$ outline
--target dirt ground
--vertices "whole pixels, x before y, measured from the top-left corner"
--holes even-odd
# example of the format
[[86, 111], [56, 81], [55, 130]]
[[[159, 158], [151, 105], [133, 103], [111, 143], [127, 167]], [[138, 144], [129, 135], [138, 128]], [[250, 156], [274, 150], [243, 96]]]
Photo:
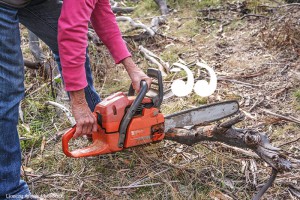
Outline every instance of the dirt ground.
[[[205, 71], [200, 71], [193, 63], [198, 60], [206, 63], [215, 70], [218, 77], [218, 84], [216, 92], [207, 98], [200, 97], [193, 93], [186, 97], [171, 97], [163, 102], [162, 112], [166, 114], [208, 103], [234, 99], [239, 101], [241, 110], [247, 118], [237, 126], [244, 128], [252, 128], [266, 133], [274, 146], [281, 147], [283, 152], [296, 159], [300, 159], [300, 142], [299, 123], [283, 120], [263, 111], [266, 109], [273, 112], [300, 120], [300, 71], [300, 5], [282, 6], [283, 2], [267, 1], [246, 1], [242, 2], [224, 1], [183, 2], [179, 1], [170, 1], [171, 12], [167, 17], [166, 23], [161, 25], [158, 32], [154, 37], [136, 41], [131, 38], [144, 30], [128, 30], [128, 24], [119, 23], [135, 61], [143, 69], [157, 66], [144, 58], [138, 47], [142, 45], [159, 56], [172, 67], [172, 64], [179, 61], [187, 63], [197, 79], [210, 79]], [[23, 178], [27, 180], [33, 193], [51, 199], [103, 199], [250, 199], [267, 180], [271, 171], [270, 167], [259, 159], [243, 154], [239, 151], [218, 143], [206, 142], [190, 147], [168, 141], [130, 149], [110, 155], [79, 159], [68, 158], [62, 153], [60, 136], [70, 125], [64, 114], [58, 115], [56, 109], [50, 106], [45, 106], [45, 101], [52, 100], [50, 87], [42, 86], [49, 81], [42, 80], [38, 72], [26, 69], [26, 86], [28, 94], [23, 101], [24, 121], [19, 124], [20, 135], [28, 139], [21, 142], [23, 149]], [[103, 45], [97, 46], [91, 43], [89, 48], [96, 88], [103, 98], [117, 91], [127, 91], [130, 83], [130, 79], [121, 65], [116, 65]], [[299, 167], [279, 175], [273, 186], [268, 190], [262, 199], [298, 199], [300, 192], [300, 172]], [[159, 15], [158, 7], [148, 0], [139, 2], [133, 14], [129, 14], [134, 19], [149, 25], [153, 16]], [[175, 75], [171, 73], [164, 80], [164, 90], [169, 91], [172, 80], [186, 76], [183, 74]], [[23, 50], [25, 57], [30, 58], [26, 36], [24, 32], [23, 37]], [[83, 138], [74, 142], [74, 146], [87, 145], [87, 140]], [[131, 186], [138, 183], [139, 187], [122, 188], [121, 186]], [[126, 0], [123, 5], [132, 5]], [[51, 53], [47, 53], [48, 57], [51, 61]]]

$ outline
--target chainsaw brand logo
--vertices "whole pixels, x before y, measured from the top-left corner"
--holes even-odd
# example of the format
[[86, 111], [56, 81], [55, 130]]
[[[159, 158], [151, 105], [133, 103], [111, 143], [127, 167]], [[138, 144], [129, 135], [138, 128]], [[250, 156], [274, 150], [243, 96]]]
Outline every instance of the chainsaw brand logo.
[[177, 96], [179, 97], [183, 97], [188, 95], [194, 90], [196, 94], [202, 97], [207, 97], [213, 94], [215, 91], [217, 87], [217, 78], [216, 74], [212, 68], [207, 65], [203, 63], [197, 62], [196, 64], [199, 68], [203, 68], [207, 70], [209, 74], [210, 78], [209, 84], [206, 80], [198, 80], [194, 85], [194, 76], [191, 70], [186, 66], [180, 63], [174, 63], [173, 65], [180, 68], [174, 68], [170, 71], [174, 72], [178, 72], [182, 69], [186, 72], [187, 76], [187, 80], [186, 83], [182, 80], [176, 80], [172, 83], [171, 88], [172, 92]]

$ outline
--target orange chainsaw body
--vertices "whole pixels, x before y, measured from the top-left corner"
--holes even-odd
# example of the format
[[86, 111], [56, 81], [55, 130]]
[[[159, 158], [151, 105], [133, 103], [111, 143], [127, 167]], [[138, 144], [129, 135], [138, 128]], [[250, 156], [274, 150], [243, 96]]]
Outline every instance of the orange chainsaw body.
[[127, 110], [136, 98], [133, 96], [127, 96], [122, 92], [118, 92], [106, 98], [95, 107], [94, 113], [98, 120], [98, 131], [92, 134], [93, 143], [90, 146], [70, 152], [68, 145], [69, 141], [75, 133], [76, 127], [74, 127], [67, 132], [63, 137], [63, 150], [66, 155], [70, 157], [82, 157], [93, 156], [103, 154], [111, 153], [123, 150], [123, 149], [144, 144], [160, 141], [164, 138], [164, 117], [157, 107], [145, 106], [145, 105], [153, 103], [151, 99], [146, 97], [141, 101], [141, 109], [134, 114], [127, 128], [126, 135], [123, 147], [119, 147], [118, 143], [120, 135], [119, 131], [121, 122]]

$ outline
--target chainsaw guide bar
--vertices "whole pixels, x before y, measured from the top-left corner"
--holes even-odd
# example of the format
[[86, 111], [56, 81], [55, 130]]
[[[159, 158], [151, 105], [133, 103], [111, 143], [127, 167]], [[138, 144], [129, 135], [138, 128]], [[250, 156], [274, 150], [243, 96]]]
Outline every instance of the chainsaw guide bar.
[[192, 126], [217, 121], [224, 118], [229, 117], [235, 114], [239, 111], [239, 105], [237, 101], [224, 101], [226, 102], [215, 103], [194, 108], [178, 112], [165, 116], [165, 132], [168, 132], [170, 129], [175, 128], [182, 128], [186, 126]]

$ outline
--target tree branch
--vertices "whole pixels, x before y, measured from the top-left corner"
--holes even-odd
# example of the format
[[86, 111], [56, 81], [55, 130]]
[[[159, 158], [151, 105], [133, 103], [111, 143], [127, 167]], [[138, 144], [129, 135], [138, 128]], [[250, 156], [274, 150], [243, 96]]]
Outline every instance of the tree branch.
[[286, 159], [286, 157], [279, 152], [280, 149], [272, 146], [269, 141], [266, 135], [257, 131], [249, 129], [238, 129], [230, 126], [241, 121], [242, 117], [238, 115], [238, 117], [230, 120], [219, 125], [197, 126], [190, 130], [182, 129], [174, 129], [170, 132], [166, 133], [165, 139], [175, 141], [179, 143], [189, 145], [191, 146], [203, 141], [216, 141], [228, 144], [228, 145], [237, 147], [242, 148], [247, 148], [253, 150], [260, 158], [266, 162], [273, 168], [280, 172], [287, 171], [291, 171], [292, 165], [290, 161]]
[[254, 130], [248, 129], [238, 129], [231, 126], [243, 120], [243, 116], [241, 115], [237, 117], [227, 121], [218, 125], [201, 126], [197, 126], [190, 130], [182, 129], [174, 129], [166, 133], [165, 139], [175, 141], [182, 144], [190, 145], [194, 145], [202, 141], [216, 141], [228, 144], [228, 145], [241, 148], [247, 148], [253, 150], [258, 156], [272, 167], [272, 174], [267, 182], [254, 197], [253, 200], [259, 200], [262, 196], [272, 184], [276, 178], [278, 172], [290, 171], [292, 168], [292, 164], [290, 160], [285, 156], [280, 153], [280, 149], [275, 147], [270, 144], [269, 140], [265, 134]]

